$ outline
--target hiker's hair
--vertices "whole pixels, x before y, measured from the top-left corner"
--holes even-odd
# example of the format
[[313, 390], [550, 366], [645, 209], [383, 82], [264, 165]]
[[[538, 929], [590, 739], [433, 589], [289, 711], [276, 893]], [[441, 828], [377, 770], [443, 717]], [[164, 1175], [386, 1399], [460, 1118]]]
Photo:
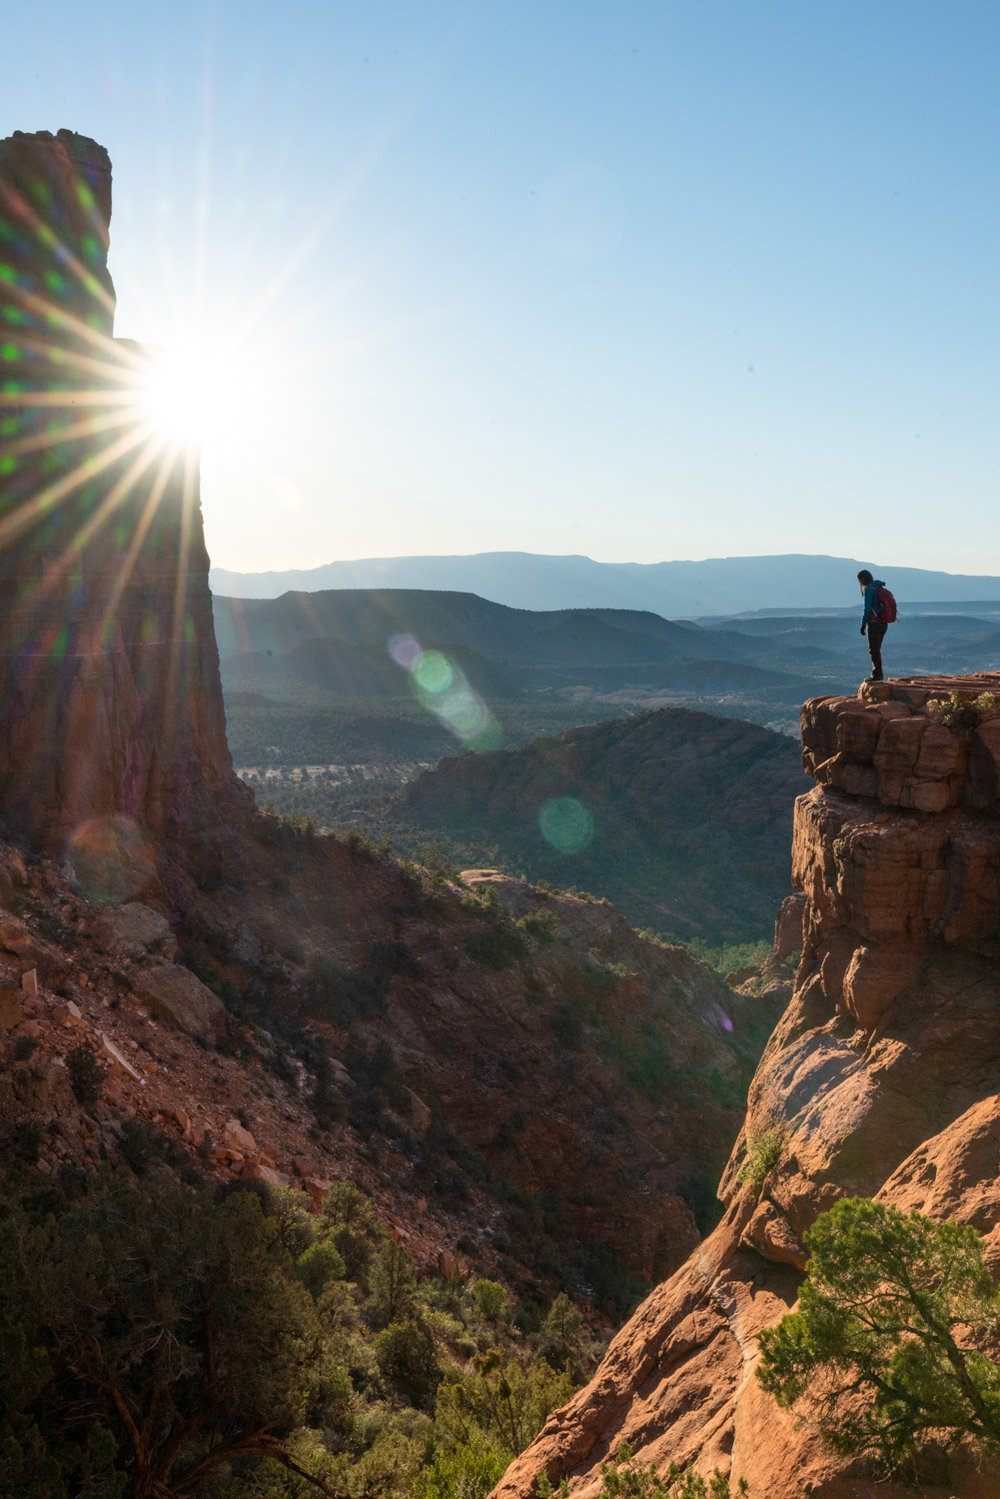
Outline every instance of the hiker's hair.
[[874, 581], [872, 573], [868, 569], [863, 569], [858, 572], [857, 577], [858, 581], [863, 584], [868, 585]]

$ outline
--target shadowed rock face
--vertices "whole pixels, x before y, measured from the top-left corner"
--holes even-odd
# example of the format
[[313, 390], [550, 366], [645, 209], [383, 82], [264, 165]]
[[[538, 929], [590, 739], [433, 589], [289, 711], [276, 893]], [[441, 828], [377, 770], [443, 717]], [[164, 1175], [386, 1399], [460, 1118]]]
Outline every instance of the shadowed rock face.
[[[653, 1293], [618, 1336], [592, 1383], [561, 1411], [505, 1475], [497, 1495], [528, 1497], [542, 1468], [555, 1480], [568, 1475], [573, 1494], [597, 1494], [601, 1462], [628, 1440], [640, 1461], [663, 1470], [671, 1460], [748, 1479], [752, 1499], [859, 1499], [907, 1492], [853, 1473], [763, 1393], [754, 1377], [757, 1333], [794, 1307], [805, 1259], [803, 1236], [820, 1212], [844, 1195], [865, 1195], [973, 1225], [986, 1236], [988, 1261], [1000, 1270], [1000, 1186], [996, 1175], [1000, 1121], [1000, 809], [996, 789], [998, 715], [943, 724], [927, 703], [955, 692], [961, 702], [1000, 686], [995, 678], [889, 682], [856, 698], [814, 699], [802, 713], [805, 765], [822, 783], [796, 802], [792, 881], [805, 892], [803, 955], [792, 1000], [767, 1047], [749, 1091], [747, 1119], [720, 1185], [725, 1219], [680, 1270]], [[1000, 1492], [1000, 1473], [959, 1452], [949, 1484], [922, 1493], [980, 1499]], [[784, 1135], [780, 1155], [762, 1181], [740, 1180], [749, 1142], [777, 1129]]]
[[55, 852], [75, 837], [98, 851], [146, 836], [198, 844], [204, 854], [219, 841], [238, 801], [226, 740], [195, 460], [168, 448], [143, 426], [134, 391], [145, 357], [139, 346], [113, 338], [114, 293], [107, 267], [112, 171], [106, 150], [85, 137], [62, 131], [14, 136], [0, 143], [0, 584], [0, 820]]

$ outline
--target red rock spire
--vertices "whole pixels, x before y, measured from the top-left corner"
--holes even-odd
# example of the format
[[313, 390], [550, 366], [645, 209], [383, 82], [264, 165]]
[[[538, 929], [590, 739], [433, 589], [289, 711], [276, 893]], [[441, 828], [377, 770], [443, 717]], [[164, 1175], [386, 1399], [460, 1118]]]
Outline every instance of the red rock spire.
[[13, 835], [35, 838], [52, 850], [123, 827], [134, 839], [200, 843], [203, 853], [233, 819], [225, 808], [236, 796], [226, 739], [200, 507], [197, 462], [188, 454], [172, 451], [145, 426], [132, 394], [138, 346], [113, 338], [114, 290], [107, 268], [112, 169], [106, 149], [85, 137], [63, 130], [15, 135], [0, 143], [0, 628], [0, 820]]

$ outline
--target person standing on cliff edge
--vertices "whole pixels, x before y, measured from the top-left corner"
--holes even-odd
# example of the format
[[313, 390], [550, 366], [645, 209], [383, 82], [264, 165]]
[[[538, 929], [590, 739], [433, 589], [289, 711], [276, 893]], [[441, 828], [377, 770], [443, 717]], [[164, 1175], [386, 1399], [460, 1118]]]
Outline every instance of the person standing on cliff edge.
[[864, 609], [860, 632], [863, 636], [867, 632], [868, 646], [872, 667], [868, 681], [883, 681], [881, 650], [889, 619], [884, 617], [885, 611], [878, 590], [885, 590], [884, 580], [876, 580], [868, 569], [858, 571], [857, 577], [863, 595]]

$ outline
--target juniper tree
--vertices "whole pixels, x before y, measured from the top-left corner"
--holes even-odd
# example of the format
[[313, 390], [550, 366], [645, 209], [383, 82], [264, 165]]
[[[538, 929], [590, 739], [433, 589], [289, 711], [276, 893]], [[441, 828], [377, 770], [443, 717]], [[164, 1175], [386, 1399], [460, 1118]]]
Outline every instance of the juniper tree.
[[828, 1444], [841, 1454], [876, 1458], [891, 1472], [913, 1457], [930, 1434], [950, 1445], [968, 1436], [985, 1448], [1000, 1448], [1000, 1366], [994, 1356], [1000, 1324], [1000, 1296], [983, 1261], [982, 1238], [971, 1226], [933, 1220], [865, 1199], [844, 1199], [820, 1217], [805, 1238], [811, 1253], [797, 1311], [760, 1335], [762, 1359], [757, 1376], [783, 1407], [795, 1406], [816, 1425]]

